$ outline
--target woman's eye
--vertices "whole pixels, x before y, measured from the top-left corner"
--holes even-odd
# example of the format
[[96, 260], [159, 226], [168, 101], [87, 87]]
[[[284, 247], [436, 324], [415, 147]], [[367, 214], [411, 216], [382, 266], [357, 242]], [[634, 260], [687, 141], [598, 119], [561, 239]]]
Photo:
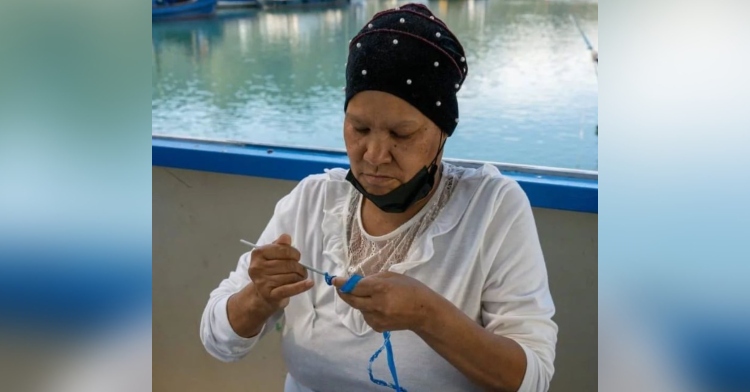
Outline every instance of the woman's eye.
[[370, 129], [365, 127], [364, 128], [354, 127], [355, 131], [359, 133], [363, 134], [367, 133]]
[[390, 132], [392, 136], [393, 137], [397, 139], [408, 139], [410, 135], [403, 135], [392, 131]]

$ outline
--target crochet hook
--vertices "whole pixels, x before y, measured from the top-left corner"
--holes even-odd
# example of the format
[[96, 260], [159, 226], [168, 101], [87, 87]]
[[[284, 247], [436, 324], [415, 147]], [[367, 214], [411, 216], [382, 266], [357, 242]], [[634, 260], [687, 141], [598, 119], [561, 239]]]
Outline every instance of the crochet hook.
[[[300, 262], [300, 265], [308, 270], [324, 276], [326, 275], [326, 273], [310, 266], [304, 264]], [[258, 248], [260, 246], [240, 238], [240, 242], [254, 249]]]

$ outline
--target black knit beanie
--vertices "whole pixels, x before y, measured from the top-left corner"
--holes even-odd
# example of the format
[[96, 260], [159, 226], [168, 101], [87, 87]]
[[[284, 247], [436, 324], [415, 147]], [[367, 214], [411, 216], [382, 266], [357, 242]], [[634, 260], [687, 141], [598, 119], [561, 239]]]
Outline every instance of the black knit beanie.
[[464, 50], [456, 37], [441, 20], [434, 16], [426, 6], [419, 4], [408, 4], [397, 8], [377, 13], [350, 42], [346, 74], [346, 92], [345, 111], [351, 98], [361, 91], [374, 90], [390, 93], [408, 102], [429, 118], [448, 136], [452, 135], [460, 119], [456, 95], [462, 86], [468, 71]]

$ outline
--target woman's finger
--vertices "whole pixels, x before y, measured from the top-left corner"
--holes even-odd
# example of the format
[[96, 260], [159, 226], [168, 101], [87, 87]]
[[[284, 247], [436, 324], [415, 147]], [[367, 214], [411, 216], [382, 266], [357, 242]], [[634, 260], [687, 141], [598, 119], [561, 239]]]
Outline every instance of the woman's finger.
[[307, 278], [308, 274], [306, 269], [300, 265], [297, 261], [287, 260], [267, 260], [264, 264], [266, 274], [271, 275], [287, 274], [292, 273], [297, 275], [303, 278]]
[[361, 311], [366, 312], [372, 310], [372, 299], [369, 297], [359, 297], [354, 295], [348, 294], [343, 293], [339, 291], [339, 297], [352, 307]]
[[[377, 282], [370, 278], [361, 278], [356, 284], [353, 290], [348, 293], [354, 296], [361, 297], [368, 297], [372, 296], [374, 292], [374, 288], [377, 286]], [[347, 281], [352, 278], [340, 277], [334, 278], [332, 283], [339, 291], [346, 286]]]
[[314, 285], [313, 280], [306, 279], [295, 283], [277, 287], [271, 290], [270, 294], [272, 298], [278, 301], [300, 294], [312, 288]]
[[339, 289], [344, 285], [347, 280], [347, 278], [343, 277], [335, 277], [332, 281], [333, 286], [334, 286], [338, 289]]
[[362, 311], [362, 314], [365, 321], [373, 330], [380, 333], [385, 331], [386, 329], [381, 321], [381, 318], [379, 314], [375, 312], [370, 312]]
[[278, 287], [291, 284], [296, 283], [300, 281], [305, 280], [305, 277], [301, 277], [298, 273], [286, 273], [284, 274], [280, 274], [270, 275], [266, 278], [274, 287]]
[[267, 260], [290, 260], [299, 261], [301, 256], [300, 252], [295, 248], [291, 246], [287, 245], [272, 244], [270, 245], [266, 245], [258, 249], [260, 252], [261, 256]]

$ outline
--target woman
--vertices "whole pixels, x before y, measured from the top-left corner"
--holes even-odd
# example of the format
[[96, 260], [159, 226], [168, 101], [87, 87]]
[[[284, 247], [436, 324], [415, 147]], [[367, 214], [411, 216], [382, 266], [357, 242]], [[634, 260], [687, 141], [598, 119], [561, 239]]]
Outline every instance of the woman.
[[[545, 265], [528, 199], [518, 185], [489, 164], [473, 170], [441, 162], [443, 147], [459, 121], [456, 95], [469, 71], [462, 46], [444, 23], [423, 6], [412, 4], [377, 14], [350, 43], [345, 104], [344, 138], [351, 170], [336, 169], [308, 177], [279, 202], [258, 244], [267, 244], [241, 257], [237, 269], [212, 292], [201, 322], [201, 338], [207, 350], [222, 361], [242, 359], [283, 314], [285, 321], [282, 348], [288, 370], [285, 391], [379, 391], [388, 389], [371, 382], [368, 368], [370, 356], [383, 344], [383, 331], [390, 331], [399, 385], [409, 391], [546, 390], [552, 377], [557, 328], [551, 318], [555, 311], [548, 287]], [[392, 380], [384, 357], [372, 363], [372, 378]], [[307, 273], [299, 261], [338, 276], [329, 287], [321, 276]], [[349, 294], [339, 289], [353, 273], [364, 277]]]

